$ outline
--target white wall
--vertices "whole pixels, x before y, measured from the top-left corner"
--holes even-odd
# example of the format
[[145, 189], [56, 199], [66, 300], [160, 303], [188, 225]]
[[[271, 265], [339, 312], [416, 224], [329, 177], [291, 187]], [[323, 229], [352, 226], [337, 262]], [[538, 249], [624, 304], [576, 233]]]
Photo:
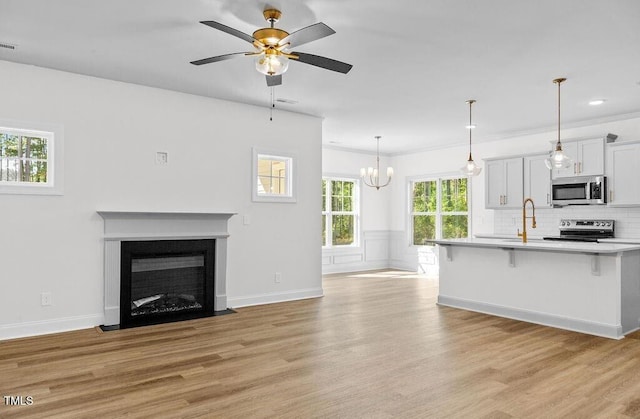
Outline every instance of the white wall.
[[[65, 187], [63, 196], [34, 196], [0, 195], [2, 226], [0, 230], [0, 338], [34, 334], [101, 324], [103, 312], [103, 221], [95, 210], [170, 211], [215, 211], [240, 213], [230, 220], [228, 280], [229, 307], [322, 295], [318, 213], [321, 203], [318, 184], [321, 176], [321, 119], [276, 110], [272, 123], [267, 109], [0, 61], [0, 79], [4, 80], [0, 105], [0, 119], [64, 125], [64, 159]], [[297, 204], [255, 203], [251, 201], [251, 171], [252, 145], [297, 154]], [[45, 291], [53, 294], [53, 307], [40, 306], [40, 293]], [[168, 151], [168, 166], [155, 165], [156, 151]], [[273, 276], [276, 271], [282, 273], [282, 283], [275, 283]], [[242, 215], [250, 215], [250, 225], [242, 225]]]

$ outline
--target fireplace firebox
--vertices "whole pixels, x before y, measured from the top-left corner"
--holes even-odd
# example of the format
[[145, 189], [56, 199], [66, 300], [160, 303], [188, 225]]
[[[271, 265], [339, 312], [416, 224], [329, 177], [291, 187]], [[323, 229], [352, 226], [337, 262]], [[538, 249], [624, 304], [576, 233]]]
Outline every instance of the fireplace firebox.
[[203, 239], [201, 240], [159, 240], [125, 241], [121, 242], [120, 303], [120, 328], [125, 328], [205, 317], [215, 315], [214, 304], [215, 274], [215, 239]]

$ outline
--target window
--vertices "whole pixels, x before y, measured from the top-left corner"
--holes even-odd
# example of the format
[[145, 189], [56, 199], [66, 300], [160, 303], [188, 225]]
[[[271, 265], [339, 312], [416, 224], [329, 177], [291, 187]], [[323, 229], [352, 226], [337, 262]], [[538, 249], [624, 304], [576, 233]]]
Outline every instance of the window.
[[323, 200], [322, 209], [322, 245], [326, 247], [356, 245], [358, 241], [357, 239], [358, 211], [359, 204], [358, 195], [358, 185], [357, 181], [352, 179], [330, 178], [324, 178], [322, 181], [322, 196]]
[[263, 151], [253, 148], [253, 190], [252, 195], [254, 201], [279, 202], [295, 202], [294, 188], [295, 186], [294, 177], [294, 156], [284, 153]]
[[7, 121], [0, 121], [0, 193], [15, 194], [62, 194], [62, 173], [61, 164], [56, 164], [62, 155], [62, 141], [61, 128], [54, 128], [50, 130], [40, 130], [36, 128], [27, 128], [28, 124], [23, 124]]
[[47, 168], [48, 160], [48, 152], [47, 154], [49, 140], [46, 135], [14, 131], [4, 129], [0, 134], [0, 181], [5, 182], [32, 183], [42, 183], [46, 184], [48, 180], [48, 172]]
[[411, 199], [410, 204], [412, 241], [412, 245], [424, 245], [427, 240], [441, 238], [459, 238], [468, 237], [469, 206], [468, 201], [467, 178], [459, 178], [443, 178], [424, 180], [418, 180], [410, 182]]

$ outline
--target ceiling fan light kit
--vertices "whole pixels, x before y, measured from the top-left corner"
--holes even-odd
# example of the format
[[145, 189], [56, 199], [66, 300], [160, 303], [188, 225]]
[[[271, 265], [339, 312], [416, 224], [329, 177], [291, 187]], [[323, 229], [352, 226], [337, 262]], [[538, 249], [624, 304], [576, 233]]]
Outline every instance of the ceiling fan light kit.
[[257, 29], [250, 35], [215, 21], [201, 21], [201, 23], [249, 42], [255, 47], [255, 51], [233, 53], [192, 61], [191, 64], [202, 65], [234, 58], [241, 56], [255, 56], [255, 62], [256, 70], [265, 75], [268, 87], [272, 87], [282, 84], [282, 74], [287, 71], [290, 59], [292, 60], [345, 74], [351, 70], [352, 65], [325, 57], [299, 52], [289, 51], [290, 47], [295, 47], [332, 35], [335, 31], [321, 22], [306, 27], [291, 33], [275, 27], [275, 23], [281, 18], [282, 14], [278, 9], [267, 9], [263, 11], [264, 19], [270, 23], [270, 27]]
[[282, 74], [287, 71], [289, 63], [289, 59], [285, 56], [281, 56], [272, 54], [266, 54], [264, 55], [258, 55], [255, 60], [256, 68], [259, 72], [264, 74], [268, 76], [277, 76]]

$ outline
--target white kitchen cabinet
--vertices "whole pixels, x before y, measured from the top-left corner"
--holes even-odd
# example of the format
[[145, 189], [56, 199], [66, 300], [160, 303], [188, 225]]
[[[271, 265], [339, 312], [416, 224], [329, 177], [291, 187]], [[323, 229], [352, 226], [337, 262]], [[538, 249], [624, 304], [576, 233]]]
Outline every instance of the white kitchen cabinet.
[[596, 139], [562, 142], [562, 147], [565, 154], [573, 160], [573, 164], [568, 169], [558, 169], [552, 171], [552, 179], [576, 176], [583, 176], [604, 175], [604, 138], [596, 138]]
[[609, 144], [607, 152], [607, 165], [608, 201], [608, 206], [640, 206], [640, 184], [637, 173], [640, 166], [640, 142], [626, 143], [617, 143]]
[[544, 154], [525, 156], [523, 160], [524, 190], [524, 198], [531, 198], [534, 202], [536, 208], [551, 208], [551, 174], [545, 163], [548, 153]]
[[523, 157], [489, 160], [485, 160], [485, 207], [489, 209], [506, 209], [521, 208], [523, 199]]

